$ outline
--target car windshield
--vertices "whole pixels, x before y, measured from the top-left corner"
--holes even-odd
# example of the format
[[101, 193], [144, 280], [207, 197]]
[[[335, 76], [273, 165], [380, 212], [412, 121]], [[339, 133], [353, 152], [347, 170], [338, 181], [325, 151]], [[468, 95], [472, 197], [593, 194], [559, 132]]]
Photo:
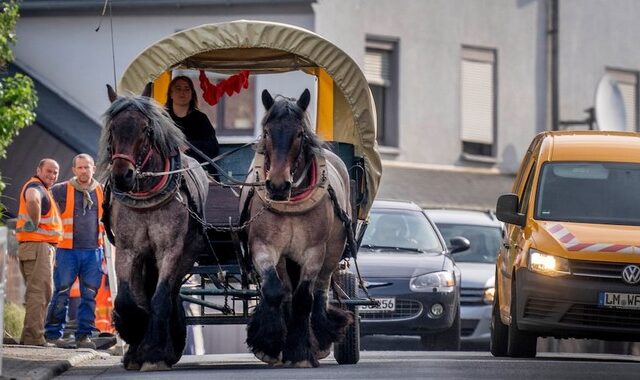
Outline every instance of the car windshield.
[[447, 242], [454, 237], [466, 237], [470, 242], [470, 249], [454, 254], [455, 262], [494, 263], [502, 240], [500, 227], [469, 225], [446, 224], [437, 224], [439, 230]]
[[537, 197], [535, 212], [536, 219], [573, 222], [607, 224], [634, 225], [640, 225], [640, 164], [630, 163], [617, 163], [597, 162], [593, 163], [577, 162], [566, 162], [562, 163], [548, 163], [543, 166]]
[[441, 252], [444, 248], [441, 244], [436, 232], [425, 216], [420, 211], [404, 210], [377, 210], [373, 209], [370, 214], [369, 225], [366, 231], [361, 244], [361, 248], [375, 249], [385, 249], [385, 251], [410, 252]]

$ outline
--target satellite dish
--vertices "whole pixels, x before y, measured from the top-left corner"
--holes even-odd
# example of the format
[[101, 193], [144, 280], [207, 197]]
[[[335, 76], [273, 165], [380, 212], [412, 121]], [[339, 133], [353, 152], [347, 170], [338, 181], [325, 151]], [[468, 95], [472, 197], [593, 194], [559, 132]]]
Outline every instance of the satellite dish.
[[595, 98], [595, 116], [598, 129], [608, 131], [626, 131], [626, 116], [624, 103], [622, 94], [616, 82], [606, 73], [601, 79], [597, 87]]

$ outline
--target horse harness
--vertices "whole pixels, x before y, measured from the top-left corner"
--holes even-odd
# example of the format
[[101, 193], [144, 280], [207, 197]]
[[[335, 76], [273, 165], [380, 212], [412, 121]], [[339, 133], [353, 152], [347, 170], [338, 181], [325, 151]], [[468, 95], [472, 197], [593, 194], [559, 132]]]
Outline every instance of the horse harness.
[[[190, 213], [203, 214], [203, 207], [198, 207], [197, 204], [204, 204], [205, 195], [198, 192], [195, 185], [193, 190], [188, 187], [187, 180], [195, 184], [196, 180], [191, 170], [188, 170], [184, 176], [181, 171], [165, 175], [165, 178], [160, 181], [158, 185], [154, 186], [153, 191], [139, 192], [122, 192], [114, 188], [109, 179], [105, 184], [105, 195], [103, 203], [103, 220], [108, 238], [111, 243], [115, 245], [115, 238], [111, 230], [111, 220], [109, 211], [111, 206], [111, 196], [126, 207], [140, 210], [144, 209], [149, 210], [158, 208], [173, 199], [177, 199], [181, 203], [185, 204]], [[177, 154], [167, 159], [166, 169], [175, 170], [182, 166], [181, 154]], [[186, 202], [181, 195], [181, 191], [188, 195]], [[197, 195], [192, 194], [194, 191], [199, 193]]]

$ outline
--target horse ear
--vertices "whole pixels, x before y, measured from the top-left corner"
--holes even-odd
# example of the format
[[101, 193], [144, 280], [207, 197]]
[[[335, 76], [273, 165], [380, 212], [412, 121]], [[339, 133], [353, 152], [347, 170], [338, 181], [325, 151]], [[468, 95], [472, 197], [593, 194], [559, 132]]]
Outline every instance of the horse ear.
[[108, 97], [111, 103], [113, 103], [118, 97], [117, 92], [116, 94], [115, 90], [108, 84], [107, 83]]
[[297, 105], [303, 110], [301, 111], [306, 111], [307, 108], [310, 102], [310, 91], [306, 88], [301, 95], [297, 102]]
[[143, 91], [141, 95], [142, 96], [147, 97], [151, 97], [152, 95], [153, 84], [152, 82], [148, 82]]
[[262, 93], [262, 103], [266, 110], [268, 110], [272, 107], [274, 103], [274, 99], [273, 98], [268, 91], [269, 90], [264, 89]]

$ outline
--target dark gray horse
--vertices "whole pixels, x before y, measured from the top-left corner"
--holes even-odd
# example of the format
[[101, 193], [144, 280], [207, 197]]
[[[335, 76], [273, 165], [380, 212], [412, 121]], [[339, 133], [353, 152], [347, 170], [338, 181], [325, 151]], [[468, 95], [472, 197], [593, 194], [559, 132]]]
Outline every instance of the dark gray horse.
[[[180, 359], [185, 345], [186, 331], [185, 315], [179, 293], [182, 280], [192, 267], [199, 252], [206, 249], [202, 226], [191, 214], [202, 216], [208, 188], [206, 173], [195, 160], [183, 154], [180, 149], [184, 144], [184, 136], [161, 107], [148, 97], [119, 97], [109, 88], [110, 107], [105, 114], [105, 125], [100, 141], [98, 166], [102, 174], [108, 181], [107, 189], [111, 195], [105, 198], [109, 204], [105, 210], [106, 224], [112, 228], [117, 249], [115, 262], [118, 281], [118, 293], [115, 301], [114, 318], [116, 329], [129, 346], [123, 361], [126, 369], [141, 371], [167, 369]], [[186, 167], [195, 168], [181, 173], [152, 176], [140, 173], [165, 172]]]
[[329, 188], [334, 189], [336, 205], [349, 214], [349, 177], [346, 167], [340, 158], [323, 147], [309, 127], [306, 109], [310, 101], [309, 91], [305, 90], [299, 100], [280, 97], [275, 99], [265, 90], [262, 95], [262, 101], [267, 111], [262, 123], [263, 130], [248, 182], [265, 182], [264, 188], [257, 187], [253, 196], [247, 188], [243, 188], [243, 197], [248, 199], [248, 218], [255, 218], [249, 226], [248, 243], [254, 266], [261, 279], [261, 300], [254, 313], [248, 327], [247, 342], [256, 357], [270, 364], [283, 364], [296, 367], [316, 367], [320, 359], [328, 355], [332, 343], [340, 340], [349, 324], [353, 322], [353, 314], [328, 305], [327, 294], [331, 277], [344, 253], [346, 235], [345, 227], [335, 211], [336, 206], [329, 195]]

